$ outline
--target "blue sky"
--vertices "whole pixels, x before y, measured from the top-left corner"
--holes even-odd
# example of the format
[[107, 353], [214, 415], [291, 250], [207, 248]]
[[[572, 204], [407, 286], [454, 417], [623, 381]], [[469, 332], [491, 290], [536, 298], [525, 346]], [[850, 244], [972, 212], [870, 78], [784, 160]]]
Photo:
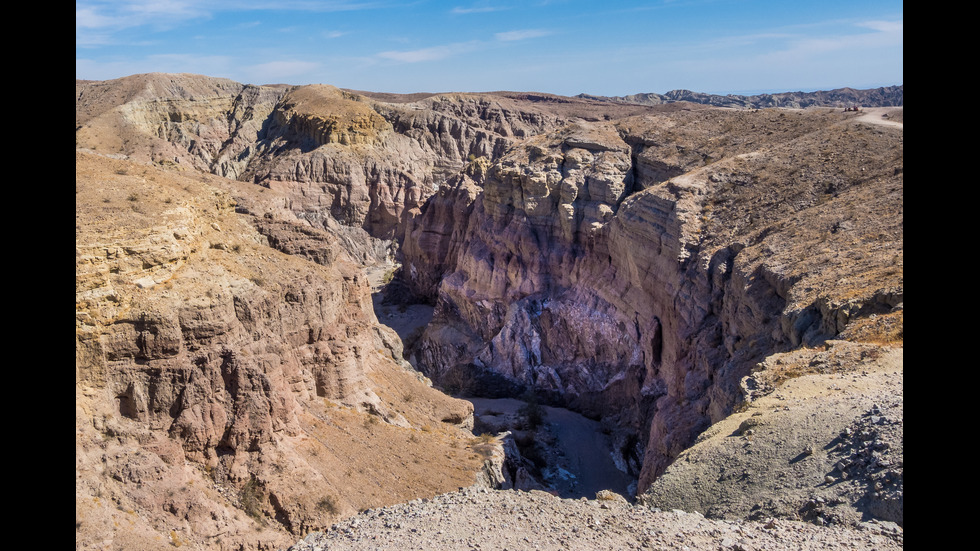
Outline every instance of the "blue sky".
[[245, 83], [329, 84], [344, 88], [397, 93], [504, 90], [578, 94], [617, 95], [685, 89], [720, 94], [824, 90], [843, 87], [864, 88], [903, 84], [903, 2], [868, 0], [806, 2], [735, 0], [659, 0], [643, 1], [519, 0], [401, 1], [371, 0], [77, 0], [76, 5], [76, 78], [101, 80], [148, 72], [184, 72], [223, 77]]

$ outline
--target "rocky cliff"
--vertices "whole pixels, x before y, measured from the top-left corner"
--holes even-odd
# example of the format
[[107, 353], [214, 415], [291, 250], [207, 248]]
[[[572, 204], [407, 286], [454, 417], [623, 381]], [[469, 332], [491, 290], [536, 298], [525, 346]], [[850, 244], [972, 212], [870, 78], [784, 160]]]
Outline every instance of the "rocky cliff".
[[[284, 191], [290, 210], [313, 225], [334, 232], [364, 231], [351, 243], [371, 243], [372, 238], [389, 244], [402, 240], [405, 218], [472, 157], [498, 158], [516, 140], [558, 127], [570, 117], [586, 114], [595, 102], [577, 100], [549, 101], [544, 95], [536, 101], [525, 101], [504, 95], [439, 94], [411, 102], [381, 102], [360, 94], [324, 85], [298, 87], [245, 85], [204, 76], [149, 74], [102, 82], [76, 82], [76, 147], [125, 156], [131, 160], [207, 172]], [[375, 245], [348, 251], [355, 260], [384, 261], [376, 252], [386, 247]], [[615, 112], [632, 112], [637, 107], [614, 107]]]
[[863, 339], [900, 340], [886, 323], [902, 316], [902, 132], [862, 123], [847, 114], [832, 111], [790, 112], [772, 110], [756, 112], [684, 111], [624, 119], [614, 123], [577, 123], [526, 140], [480, 176], [463, 175], [432, 197], [407, 232], [404, 275], [417, 294], [437, 302], [435, 317], [415, 351], [417, 365], [436, 380], [462, 372], [496, 375], [571, 408], [611, 421], [619, 429], [623, 463], [635, 470], [641, 493], [701, 431], [728, 415], [743, 398], [739, 382], [770, 354], [802, 346], [814, 346], [864, 323]]
[[[183, 545], [217, 549], [283, 548], [299, 535], [363, 508], [436, 494], [474, 483], [483, 461], [468, 450], [473, 407], [435, 391], [401, 359], [401, 342], [390, 330], [379, 325], [371, 308], [370, 287], [360, 267], [326, 253], [316, 262], [272, 248], [258, 227], [278, 221], [277, 242], [290, 242], [288, 227], [304, 227], [283, 208], [284, 194], [191, 171], [183, 174], [128, 161], [79, 152], [76, 157], [76, 538], [78, 549], [125, 548], [160, 549]], [[337, 246], [322, 234], [318, 251]]]

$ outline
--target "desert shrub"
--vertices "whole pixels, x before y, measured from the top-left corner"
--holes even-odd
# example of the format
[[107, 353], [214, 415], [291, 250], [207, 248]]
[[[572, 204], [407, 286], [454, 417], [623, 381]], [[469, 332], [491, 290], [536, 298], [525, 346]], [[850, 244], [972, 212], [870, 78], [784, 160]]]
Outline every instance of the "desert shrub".
[[544, 421], [544, 408], [538, 403], [536, 398], [532, 396], [527, 396], [525, 405], [519, 408], [518, 415], [523, 419], [525, 427], [529, 430], [536, 430]]
[[394, 278], [396, 271], [396, 267], [390, 267], [385, 273], [382, 278], [382, 284], [388, 285]]
[[473, 444], [473, 449], [481, 456], [486, 459], [492, 456], [496, 443], [496, 439], [492, 434], [484, 432], [474, 439]]
[[261, 501], [261, 490], [257, 481], [255, 478], [251, 478], [243, 486], [239, 493], [239, 502], [241, 507], [244, 512], [254, 519], [261, 520], [262, 516]]
[[339, 508], [337, 504], [336, 499], [332, 496], [328, 495], [321, 498], [317, 504], [317, 509], [326, 514], [335, 515], [339, 512]]

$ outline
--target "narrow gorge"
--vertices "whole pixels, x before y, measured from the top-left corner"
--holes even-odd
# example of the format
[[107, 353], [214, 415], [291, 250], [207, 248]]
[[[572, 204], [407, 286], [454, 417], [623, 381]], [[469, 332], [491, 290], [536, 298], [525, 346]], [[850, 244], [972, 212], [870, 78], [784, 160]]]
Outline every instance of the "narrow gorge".
[[[859, 113], [828, 107], [801, 109], [723, 109], [683, 102], [645, 105], [527, 93], [391, 95], [316, 86], [253, 86], [202, 76], [150, 74], [103, 82], [76, 81], [76, 541], [87, 550], [104, 544], [146, 548], [280, 549], [359, 511], [450, 492], [473, 484], [551, 490], [540, 476], [517, 476], [518, 441], [479, 434], [496, 426], [460, 397], [520, 398], [539, 407], [568, 409], [588, 417], [610, 441], [612, 461], [631, 483], [628, 500], [663, 509], [696, 507], [719, 518], [782, 518], [848, 526], [873, 518], [902, 525], [903, 155], [902, 106]], [[789, 390], [805, 382], [824, 387], [796, 410]], [[729, 479], [738, 495], [702, 488], [706, 481]], [[860, 380], [898, 379], [873, 395]], [[701, 454], [694, 474], [682, 470], [693, 454]], [[415, 312], [431, 313], [431, 322], [408, 323]], [[861, 430], [875, 433], [863, 440], [848, 439]]]

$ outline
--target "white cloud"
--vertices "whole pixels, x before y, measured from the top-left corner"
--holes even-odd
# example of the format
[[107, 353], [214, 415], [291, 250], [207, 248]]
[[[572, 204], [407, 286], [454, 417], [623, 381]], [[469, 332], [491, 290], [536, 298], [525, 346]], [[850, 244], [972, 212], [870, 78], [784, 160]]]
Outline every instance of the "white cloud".
[[142, 27], [169, 28], [184, 22], [197, 19], [208, 19], [218, 12], [278, 9], [279, 10], [313, 12], [331, 12], [375, 9], [383, 5], [378, 2], [361, 2], [345, 0], [285, 0], [277, 2], [266, 0], [212, 0], [205, 2], [194, 0], [76, 0], [76, 46], [89, 46], [113, 43], [112, 33]]
[[429, 48], [407, 51], [389, 51], [381, 52], [377, 55], [382, 58], [411, 63], [443, 59], [452, 55], [452, 50], [446, 46], [438, 46]]
[[858, 23], [858, 26], [868, 28], [876, 31], [890, 33], [899, 33], [903, 32], [903, 21], [865, 21], [867, 22]]
[[451, 13], [456, 14], [461, 14], [484, 13], [504, 10], [509, 8], [503, 7], [486, 6], [482, 7], [472, 7], [470, 8], [456, 7], [451, 10]]
[[378, 53], [377, 56], [382, 58], [409, 63], [414, 63], [428, 61], [436, 61], [474, 50], [477, 46], [478, 42], [472, 41], [470, 42], [449, 44], [414, 50], [404, 51], [387, 51]]
[[516, 41], [546, 36], [553, 33], [550, 31], [539, 29], [527, 29], [525, 30], [518, 30], [496, 33], [495, 38], [501, 41]]

